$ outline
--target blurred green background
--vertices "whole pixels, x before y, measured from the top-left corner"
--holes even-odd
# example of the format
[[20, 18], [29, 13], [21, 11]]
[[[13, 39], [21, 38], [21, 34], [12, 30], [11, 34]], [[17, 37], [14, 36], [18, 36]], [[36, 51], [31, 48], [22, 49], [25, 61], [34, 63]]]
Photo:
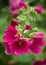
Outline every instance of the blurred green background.
[[[2, 37], [4, 33], [4, 31], [9, 24], [10, 17], [10, 13], [8, 11], [8, 6], [9, 8], [8, 4], [9, 6], [8, 1], [10, 0], [0, 0], [0, 65], [8, 65], [9, 60], [10, 61], [13, 61], [14, 64], [12, 65], [33, 65], [31, 64], [33, 60], [38, 59], [44, 59], [42, 58], [46, 57], [46, 46], [44, 46], [42, 50], [43, 50], [42, 53], [43, 54], [35, 55], [32, 54], [31, 56], [29, 53], [26, 55], [21, 55], [16, 57], [12, 56], [9, 56], [4, 53], [4, 49], [5, 50], [3, 46], [3, 42]], [[46, 41], [46, 0], [26, 0], [26, 3], [27, 1], [29, 5], [32, 6], [38, 5], [42, 5], [43, 9], [43, 13], [41, 15], [37, 16], [36, 22], [37, 20], [37, 27], [40, 29], [38, 30], [44, 32], [45, 39]]]

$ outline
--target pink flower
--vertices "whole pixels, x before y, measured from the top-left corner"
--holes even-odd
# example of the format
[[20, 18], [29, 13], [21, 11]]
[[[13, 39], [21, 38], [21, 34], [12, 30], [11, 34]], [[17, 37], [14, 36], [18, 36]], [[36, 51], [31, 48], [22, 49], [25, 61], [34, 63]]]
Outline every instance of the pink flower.
[[44, 37], [44, 33], [42, 32], [36, 32], [34, 35], [35, 38], [38, 39], [38, 43], [40, 41], [42, 42], [37, 44], [40, 46], [40, 47], [45, 45]]
[[8, 64], [9, 65], [13, 65], [13, 61], [9, 61]]
[[45, 43], [43, 39], [43, 33], [41, 32], [37, 32], [34, 34], [34, 38], [30, 39], [29, 42], [30, 42], [29, 47], [30, 53], [40, 54], [39, 53], [41, 52], [41, 48]]
[[35, 6], [35, 11], [38, 11], [36, 12], [40, 14], [44, 11], [43, 10], [41, 6]]
[[13, 42], [11, 46], [11, 49], [14, 55], [19, 55], [23, 53], [24, 53], [24, 54], [28, 52], [28, 47], [29, 41], [26, 39], [18, 39], [18, 40]]
[[46, 58], [42, 61], [43, 65], [46, 65]]
[[9, 4], [12, 6], [17, 6], [20, 2], [24, 2], [24, 0], [9, 0]]
[[3, 46], [5, 47], [5, 52], [7, 55], [11, 55], [12, 53], [11, 48], [10, 50], [10, 46], [8, 42], [4, 42]]
[[3, 38], [4, 42], [9, 42], [11, 44], [14, 40], [18, 40], [16, 39], [21, 37], [20, 36], [19, 32], [16, 30], [17, 29], [12, 26], [10, 26], [3, 32], [5, 33]]
[[4, 44], [3, 44], [5, 48], [5, 53], [8, 55], [12, 55], [10, 54], [17, 55], [17, 56], [23, 53], [26, 54], [28, 51], [28, 47], [29, 41], [26, 39], [18, 39], [14, 41], [13, 40], [12, 44], [9, 44], [9, 42], [4, 42]]
[[33, 62], [32, 65], [46, 65], [46, 59], [42, 60], [38, 60]]
[[26, 7], [26, 6], [24, 2], [24, 0], [10, 0], [9, 3], [10, 6], [9, 11], [12, 12], [16, 10], [19, 10], [23, 7], [27, 8]]
[[42, 61], [38, 60], [36, 61], [35, 61], [31, 64], [34, 65], [43, 65]]
[[10, 25], [14, 27], [20, 25], [22, 23], [18, 21], [11, 20], [10, 23]]
[[45, 40], [45, 44], [46, 46], [46, 42]]
[[31, 29], [31, 26], [29, 24], [25, 26], [22, 32], [25, 32], [23, 31], [27, 30]]

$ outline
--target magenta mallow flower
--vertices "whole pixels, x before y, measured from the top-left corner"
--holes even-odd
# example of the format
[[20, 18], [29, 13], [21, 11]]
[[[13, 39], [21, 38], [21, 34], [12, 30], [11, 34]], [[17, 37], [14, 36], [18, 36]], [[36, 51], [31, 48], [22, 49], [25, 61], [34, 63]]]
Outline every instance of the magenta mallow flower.
[[14, 64], [13, 61], [9, 61], [8, 64], [9, 65], [13, 65]]
[[30, 44], [29, 45], [29, 49], [30, 53], [40, 54], [39, 53], [41, 52], [41, 48], [45, 43], [43, 38], [44, 36], [42, 32], [37, 32], [34, 34], [34, 38], [33, 38], [29, 40]]
[[29, 41], [26, 39], [17, 39], [19, 40], [15, 40], [12, 44], [8, 45], [10, 44], [8, 42], [4, 42], [5, 49], [5, 53], [8, 55], [14, 54], [12, 55], [17, 55], [17, 56], [24, 53], [25, 55], [28, 51], [28, 47]]
[[14, 27], [20, 25], [21, 23], [22, 22], [18, 21], [11, 20], [10, 23], [10, 25]]
[[40, 6], [35, 6], [35, 8], [34, 8], [37, 13], [41, 14], [43, 11], [42, 7]]
[[32, 65], [46, 65], [46, 59], [42, 60], [37, 60], [32, 63]]
[[5, 52], [7, 55], [11, 55], [12, 53], [11, 49], [10, 48], [9, 42], [4, 42], [3, 45], [5, 48]]
[[15, 40], [11, 46], [11, 49], [14, 55], [19, 55], [23, 53], [26, 54], [28, 51], [28, 47], [29, 41], [26, 39], [18, 39], [16, 42]]
[[12, 12], [16, 10], [20, 10], [22, 7], [26, 8], [26, 6], [24, 2], [24, 0], [10, 0], [9, 3], [10, 6], [9, 11]]
[[46, 58], [42, 61], [43, 65], [46, 65]]
[[4, 37], [3, 38], [4, 42], [9, 42], [10, 44], [15, 40], [17, 40], [17, 38], [20, 38], [20, 33], [16, 30], [17, 29], [12, 26], [9, 26], [4, 32]]
[[43, 65], [42, 61], [38, 60], [36, 61], [35, 61], [31, 64], [34, 65]]
[[30, 24], [27, 24], [24, 28], [22, 32], [24, 32], [26, 30], [30, 30], [32, 28]]
[[45, 44], [46, 46], [46, 42], [45, 40]]

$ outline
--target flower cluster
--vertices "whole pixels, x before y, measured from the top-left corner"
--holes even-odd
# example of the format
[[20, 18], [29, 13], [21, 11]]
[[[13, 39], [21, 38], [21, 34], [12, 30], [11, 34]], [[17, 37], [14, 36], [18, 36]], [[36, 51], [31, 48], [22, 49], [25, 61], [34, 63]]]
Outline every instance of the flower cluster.
[[[6, 50], [5, 51], [6, 54], [11, 55], [9, 54], [19, 55], [23, 53], [25, 54], [29, 51], [31, 54], [32, 52], [37, 54], [41, 52], [41, 48], [44, 44], [44, 41], [43, 36], [44, 36], [42, 32], [37, 32], [33, 35], [35, 36], [29, 40], [26, 38], [21, 38], [21, 36], [19, 32], [18, 31], [14, 26], [10, 25], [4, 32], [4, 38], [3, 36], [4, 41], [4, 45]], [[15, 21], [14, 23], [16, 23]]]
[[10, 0], [9, 2], [10, 6], [9, 10], [11, 13], [14, 19], [13, 18], [10, 22], [10, 24], [4, 32], [3, 41], [4, 39], [4, 44], [3, 44], [5, 48], [5, 53], [8, 55], [12, 55], [10, 54], [16, 55], [17, 55], [17, 56], [21, 54], [25, 54], [29, 52], [31, 53], [29, 54], [36, 53], [34, 54], [39, 54], [41, 51], [41, 47], [44, 46], [45, 43], [44, 38], [44, 33], [42, 32], [38, 32], [36, 27], [32, 26], [35, 24], [32, 25], [32, 20], [34, 24], [35, 14], [39, 13], [40, 14], [43, 12], [41, 10], [43, 9], [39, 7], [29, 8], [31, 7], [27, 8], [29, 7], [25, 4], [24, 0]]

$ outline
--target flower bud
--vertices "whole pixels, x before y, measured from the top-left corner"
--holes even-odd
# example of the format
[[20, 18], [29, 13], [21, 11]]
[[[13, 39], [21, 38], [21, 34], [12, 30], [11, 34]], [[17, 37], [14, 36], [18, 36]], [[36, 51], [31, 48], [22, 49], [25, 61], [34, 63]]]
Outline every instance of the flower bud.
[[13, 61], [9, 61], [8, 64], [9, 65], [13, 65]]
[[41, 6], [35, 6], [35, 11], [40, 14], [44, 11], [43, 10]]
[[24, 33], [25, 30], [29, 30], [31, 27], [29, 24], [25, 26], [23, 30]]

